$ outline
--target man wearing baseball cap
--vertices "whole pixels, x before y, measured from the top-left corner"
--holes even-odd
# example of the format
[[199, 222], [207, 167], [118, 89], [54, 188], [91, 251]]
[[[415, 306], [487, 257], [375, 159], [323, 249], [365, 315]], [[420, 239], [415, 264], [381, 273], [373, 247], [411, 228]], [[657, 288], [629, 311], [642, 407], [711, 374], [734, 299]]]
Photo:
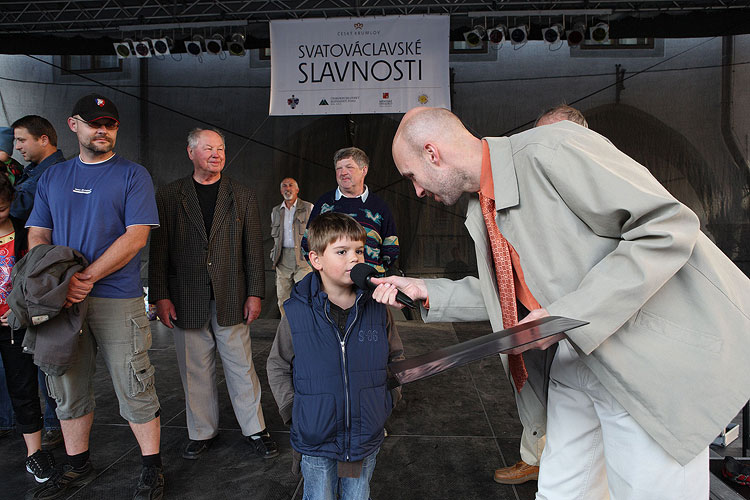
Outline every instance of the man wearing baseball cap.
[[36, 200], [28, 223], [30, 248], [40, 244], [64, 245], [80, 251], [91, 264], [71, 278], [67, 298], [68, 305], [87, 301], [83, 329], [78, 341], [77, 361], [61, 375], [47, 374], [47, 382], [56, 399], [69, 462], [48, 481], [30, 493], [27, 498], [46, 500], [68, 496], [72, 490], [93, 480], [96, 474], [89, 459], [89, 440], [94, 410], [93, 381], [97, 351], [104, 357], [119, 401], [120, 414], [129, 424], [140, 446], [143, 466], [133, 500], [157, 500], [163, 497], [164, 480], [160, 454], [160, 407], [154, 385], [154, 370], [148, 355], [151, 339], [149, 322], [145, 315], [140, 278], [140, 250], [145, 246], [151, 229], [159, 224], [151, 177], [145, 168], [113, 153], [120, 121], [116, 106], [105, 96], [92, 94], [79, 99], [66, 123], [78, 138], [80, 155], [48, 169], [39, 180]]

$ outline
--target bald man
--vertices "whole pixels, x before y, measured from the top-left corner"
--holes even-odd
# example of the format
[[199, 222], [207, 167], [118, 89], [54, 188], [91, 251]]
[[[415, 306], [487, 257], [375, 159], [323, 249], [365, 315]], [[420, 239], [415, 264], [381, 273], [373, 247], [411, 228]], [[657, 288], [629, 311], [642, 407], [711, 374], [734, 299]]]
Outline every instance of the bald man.
[[313, 207], [311, 203], [298, 198], [299, 188], [297, 181], [291, 177], [287, 177], [280, 182], [280, 190], [283, 200], [281, 204], [273, 208], [271, 214], [271, 235], [274, 240], [274, 246], [270, 255], [271, 262], [276, 274], [276, 289], [279, 311], [284, 314], [283, 303], [289, 298], [293, 285], [311, 272], [311, 268], [301, 251], [301, 242]]
[[516, 298], [538, 303], [520, 323], [554, 314], [589, 321], [588, 325], [567, 332], [567, 340], [523, 353], [528, 380], [517, 370], [512, 377], [523, 427], [548, 436], [540, 466], [537, 499], [616, 499], [705, 500], [709, 495], [708, 444], [750, 397], [750, 373], [746, 368], [750, 347], [744, 339], [750, 328], [750, 281], [699, 229], [698, 217], [665, 190], [648, 170], [618, 150], [606, 138], [569, 121], [538, 127], [510, 137], [479, 139], [467, 131], [458, 118], [447, 110], [420, 107], [405, 114], [393, 142], [393, 155], [398, 171], [412, 182], [417, 194], [451, 205], [465, 192], [494, 200], [495, 213], [489, 212], [486, 223], [477, 197], [469, 200], [466, 225], [476, 245], [479, 275], [458, 281], [393, 277], [372, 279], [379, 285], [372, 297], [397, 308], [396, 290], [423, 302], [422, 313], [426, 322], [490, 320], [495, 331], [504, 327], [486, 224], [494, 222], [507, 241], [514, 271]]

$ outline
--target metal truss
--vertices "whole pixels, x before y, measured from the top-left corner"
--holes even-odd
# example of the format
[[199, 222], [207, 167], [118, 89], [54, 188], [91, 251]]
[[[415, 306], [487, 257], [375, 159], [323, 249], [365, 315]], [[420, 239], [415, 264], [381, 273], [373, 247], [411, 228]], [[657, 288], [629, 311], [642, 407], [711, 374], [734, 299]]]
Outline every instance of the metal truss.
[[238, 26], [264, 22], [275, 19], [293, 19], [331, 17], [353, 17], [420, 14], [449, 14], [456, 17], [507, 16], [533, 16], [580, 15], [631, 15], [646, 16], [698, 12], [728, 12], [750, 9], [750, 0], [652, 0], [632, 1], [610, 0], [494, 0], [301, 0], [297, 1], [263, 0], [77, 0], [73, 1], [4, 1], [0, 3], [0, 34], [25, 33], [91, 33], [95, 35], [117, 34], [123, 31], [149, 31], [217, 26]]

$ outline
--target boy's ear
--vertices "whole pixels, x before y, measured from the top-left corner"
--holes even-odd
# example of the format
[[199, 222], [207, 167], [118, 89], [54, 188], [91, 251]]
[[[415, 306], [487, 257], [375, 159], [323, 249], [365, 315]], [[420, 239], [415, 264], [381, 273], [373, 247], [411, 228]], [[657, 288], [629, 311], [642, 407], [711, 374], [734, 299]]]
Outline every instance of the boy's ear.
[[311, 250], [308, 255], [311, 264], [315, 270], [319, 271], [322, 269], [322, 265], [320, 261], [320, 258], [317, 252]]

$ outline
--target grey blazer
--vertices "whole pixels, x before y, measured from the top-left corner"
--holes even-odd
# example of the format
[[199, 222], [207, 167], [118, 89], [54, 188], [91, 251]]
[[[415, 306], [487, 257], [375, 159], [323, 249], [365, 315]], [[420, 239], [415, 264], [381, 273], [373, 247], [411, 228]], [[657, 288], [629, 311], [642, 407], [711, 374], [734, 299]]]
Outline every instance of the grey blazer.
[[[589, 325], [568, 332], [569, 338], [585, 363], [630, 415], [676, 460], [684, 465], [705, 448], [750, 398], [750, 341], [750, 280], [700, 231], [697, 216], [675, 198], [644, 168], [596, 133], [567, 121], [534, 129], [506, 138], [489, 138], [499, 228], [520, 255], [525, 280], [532, 294], [549, 313], [589, 321]], [[487, 238], [478, 199], [470, 200], [466, 224], [476, 246], [479, 277], [459, 281], [427, 280], [431, 309], [423, 312], [426, 321], [460, 321], [489, 319], [495, 329], [501, 328], [501, 316]], [[523, 426], [542, 431], [546, 413], [532, 391], [524, 389], [517, 398]]]
[[243, 323], [243, 305], [248, 296], [264, 297], [265, 279], [262, 252], [262, 234], [255, 191], [224, 174], [221, 179], [211, 231], [208, 236], [191, 175], [158, 188], [156, 196], [160, 227], [151, 231], [149, 270], [149, 301], [154, 303], [162, 299], [170, 299], [175, 306], [178, 326], [185, 329], [201, 328], [209, 318], [210, 283], [214, 290], [218, 323], [223, 327]]

